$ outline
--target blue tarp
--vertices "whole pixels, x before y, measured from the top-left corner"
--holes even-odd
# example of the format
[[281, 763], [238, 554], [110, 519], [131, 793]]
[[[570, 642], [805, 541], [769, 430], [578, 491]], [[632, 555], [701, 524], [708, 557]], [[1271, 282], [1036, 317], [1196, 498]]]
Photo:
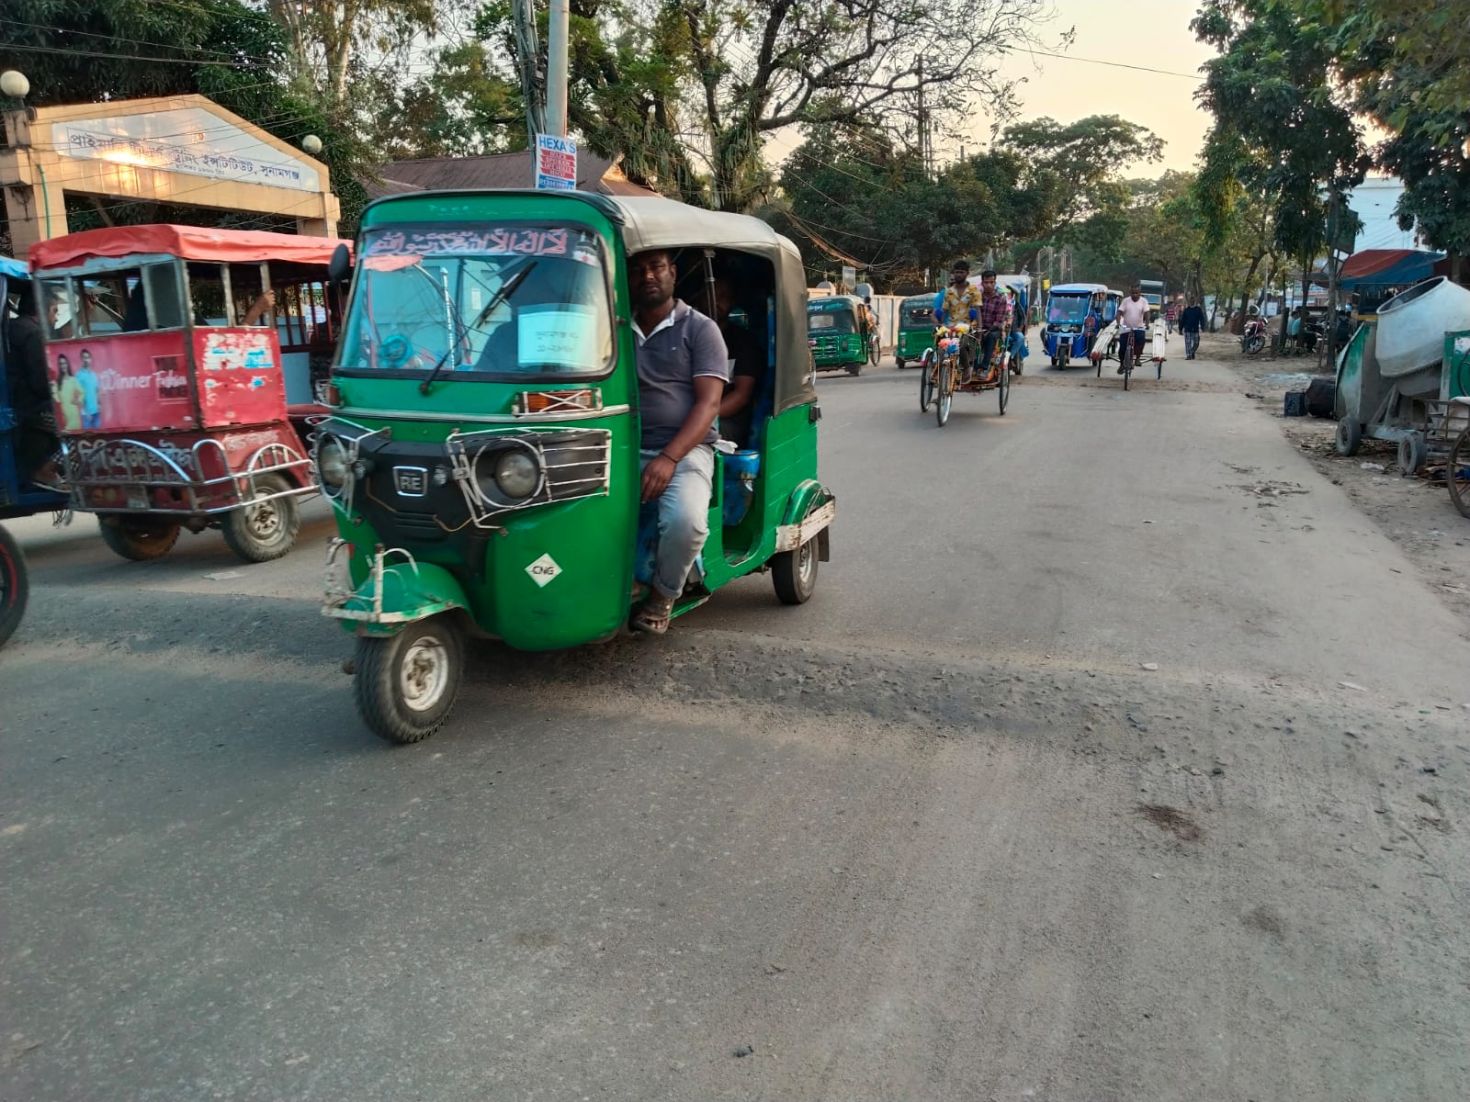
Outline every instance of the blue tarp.
[[4, 256], [0, 256], [0, 277], [28, 279], [28, 269], [24, 263]]

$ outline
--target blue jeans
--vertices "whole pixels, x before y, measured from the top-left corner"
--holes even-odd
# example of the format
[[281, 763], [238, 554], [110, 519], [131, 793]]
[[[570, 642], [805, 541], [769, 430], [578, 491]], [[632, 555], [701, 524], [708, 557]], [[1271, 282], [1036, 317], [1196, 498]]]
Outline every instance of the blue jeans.
[[[652, 586], [665, 598], [677, 598], [682, 592], [690, 570], [708, 537], [708, 517], [711, 504], [714, 452], [710, 445], [700, 445], [691, 450], [678, 464], [672, 479], [658, 500], [658, 542]], [[642, 450], [640, 469], [659, 455], [658, 451]]]
[[82, 429], [100, 429], [101, 425], [100, 411], [95, 413], [82, 413]]
[[1192, 358], [1196, 353], [1200, 343], [1200, 331], [1196, 329], [1192, 331], [1186, 330], [1184, 333], [1184, 339], [1186, 355]]

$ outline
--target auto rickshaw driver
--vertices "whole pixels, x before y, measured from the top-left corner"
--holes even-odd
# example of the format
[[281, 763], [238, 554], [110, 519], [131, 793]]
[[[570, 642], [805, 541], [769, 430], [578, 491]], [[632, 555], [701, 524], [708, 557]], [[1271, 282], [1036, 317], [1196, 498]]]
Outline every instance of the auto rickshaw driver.
[[658, 541], [650, 596], [634, 611], [629, 625], [635, 630], [655, 634], [667, 632], [674, 605], [709, 534], [708, 519], [713, 483], [716, 422], [729, 373], [726, 345], [716, 323], [673, 295], [678, 271], [670, 251], [656, 248], [629, 257], [628, 275], [633, 308], [641, 421], [641, 502], [658, 502]]

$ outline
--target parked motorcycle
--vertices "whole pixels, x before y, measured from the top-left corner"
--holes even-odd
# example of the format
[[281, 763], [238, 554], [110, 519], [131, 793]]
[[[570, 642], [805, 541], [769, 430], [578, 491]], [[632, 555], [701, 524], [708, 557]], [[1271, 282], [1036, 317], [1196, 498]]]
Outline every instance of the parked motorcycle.
[[1241, 340], [1242, 351], [1247, 355], [1256, 355], [1264, 349], [1266, 342], [1266, 324], [1264, 319], [1257, 315], [1247, 319], [1244, 325]]

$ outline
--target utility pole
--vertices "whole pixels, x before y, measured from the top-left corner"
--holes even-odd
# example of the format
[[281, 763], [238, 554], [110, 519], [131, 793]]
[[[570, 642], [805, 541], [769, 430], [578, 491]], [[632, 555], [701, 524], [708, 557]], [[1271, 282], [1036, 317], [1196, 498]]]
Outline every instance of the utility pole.
[[923, 81], [923, 59], [922, 54], [917, 60], [918, 96], [917, 112], [919, 136], [919, 149], [923, 171], [927, 179], [932, 173], [932, 143], [929, 132], [929, 117], [925, 102], [925, 87]]
[[569, 49], [569, 0], [550, 0], [549, 12], [547, 79], [545, 120], [549, 133], [562, 138], [567, 137], [568, 115]]
[[543, 84], [540, 71], [540, 49], [533, 0], [513, 0], [513, 25], [521, 91], [526, 113], [526, 122], [528, 129], [528, 148], [535, 149], [538, 134], [546, 131]]

